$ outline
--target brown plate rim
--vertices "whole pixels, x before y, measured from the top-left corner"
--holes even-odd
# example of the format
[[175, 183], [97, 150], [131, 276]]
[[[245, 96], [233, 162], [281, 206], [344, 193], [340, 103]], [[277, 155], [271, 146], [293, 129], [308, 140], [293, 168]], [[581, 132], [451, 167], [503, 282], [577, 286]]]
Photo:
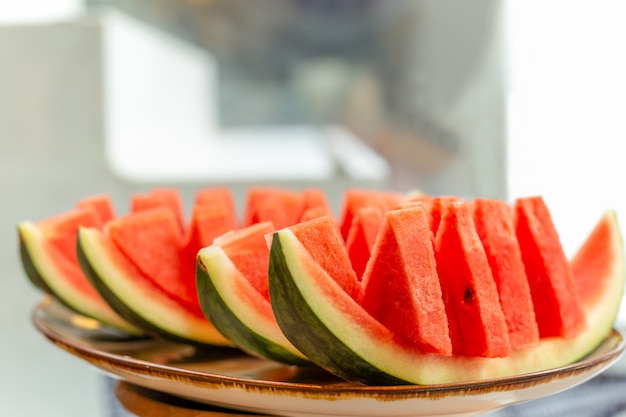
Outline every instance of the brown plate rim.
[[[625, 345], [624, 336], [620, 330], [613, 328], [601, 345], [612, 342], [616, 345], [608, 351], [599, 355], [591, 353], [584, 358], [572, 364], [536, 372], [515, 375], [507, 377], [466, 382], [429, 385], [368, 386], [349, 383], [333, 385], [251, 379], [240, 377], [209, 373], [152, 362], [126, 355], [121, 355], [89, 347], [52, 329], [46, 324], [44, 315], [51, 313], [46, 309], [57, 302], [47, 297], [36, 305], [31, 314], [31, 319], [36, 329], [54, 344], [74, 355], [94, 364], [103, 362], [128, 371], [165, 379], [182, 381], [199, 386], [210, 384], [226, 387], [260, 390], [295, 392], [306, 393], [308, 397], [318, 395], [326, 397], [349, 395], [392, 399], [396, 397], [426, 397], [433, 398], [445, 396], [484, 394], [485, 392], [518, 390], [577, 374], [585, 370], [598, 369], [613, 363], [624, 353]], [[54, 307], [66, 308], [60, 305]]]

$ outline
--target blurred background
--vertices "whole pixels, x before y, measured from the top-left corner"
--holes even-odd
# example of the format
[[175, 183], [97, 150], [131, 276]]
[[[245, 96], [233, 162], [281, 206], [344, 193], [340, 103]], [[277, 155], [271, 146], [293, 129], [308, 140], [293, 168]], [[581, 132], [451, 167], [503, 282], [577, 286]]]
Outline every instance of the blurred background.
[[163, 185], [177, 186], [188, 204], [199, 186], [230, 185], [240, 205], [250, 184], [278, 184], [292, 187], [317, 186], [326, 190], [336, 211], [344, 188], [356, 186], [508, 199], [541, 193], [550, 207], [567, 254], [572, 254], [606, 207], [626, 214], [626, 196], [622, 185], [626, 170], [620, 146], [626, 136], [626, 55], [622, 44], [626, 36], [626, 4], [617, 0], [552, 2], [395, 0], [29, 0], [0, 3], [0, 189], [4, 198], [0, 220], [0, 265], [0, 416], [108, 417], [101, 374], [49, 344], [31, 327], [30, 313], [42, 295], [28, 284], [19, 262], [15, 225], [23, 219], [37, 220], [68, 209], [80, 198], [102, 192], [110, 193], [119, 212], [125, 212], [130, 194]]

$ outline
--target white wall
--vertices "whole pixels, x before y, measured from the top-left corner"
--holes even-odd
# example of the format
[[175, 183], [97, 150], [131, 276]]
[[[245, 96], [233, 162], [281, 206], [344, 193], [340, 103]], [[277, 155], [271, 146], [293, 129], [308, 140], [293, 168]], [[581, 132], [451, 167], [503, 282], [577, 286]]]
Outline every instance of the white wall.
[[[508, 2], [508, 30], [510, 90], [508, 115], [509, 153], [509, 190], [511, 198], [532, 194], [542, 194], [549, 205], [566, 253], [573, 254], [606, 207], [616, 209], [624, 231], [626, 220], [626, 153], [623, 149], [626, 135], [626, 2], [618, 0], [576, 1], [527, 1]], [[621, 322], [626, 322], [626, 309], [622, 307]]]
[[84, 0], [22, 0], [18, 1], [4, 0], [0, 0], [0, 24], [46, 23], [50, 23], [54, 21], [61, 21], [78, 16], [84, 9]]
[[509, 79], [509, 188], [511, 197], [530, 194], [543, 194], [551, 208], [566, 250], [572, 252], [605, 208], [615, 208], [626, 222], [626, 194], [624, 184], [626, 177], [626, 153], [622, 149], [626, 133], [626, 37], [626, 2], [617, 0], [579, 1], [531, 1], [510, 1], [508, 11]]

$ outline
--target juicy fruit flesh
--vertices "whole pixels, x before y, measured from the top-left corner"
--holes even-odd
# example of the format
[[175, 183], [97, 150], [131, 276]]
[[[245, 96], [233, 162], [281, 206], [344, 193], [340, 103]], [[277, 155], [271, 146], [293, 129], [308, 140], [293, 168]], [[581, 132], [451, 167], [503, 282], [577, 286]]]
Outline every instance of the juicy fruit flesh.
[[492, 199], [478, 199], [474, 201], [473, 214], [475, 226], [486, 253], [498, 291], [509, 334], [509, 339], [514, 350], [529, 347], [537, 344], [539, 340], [539, 333], [527, 278], [518, 242], [515, 234], [512, 211], [506, 202]]
[[572, 337], [579, 333], [586, 325], [577, 289], [573, 282], [572, 272], [561, 247], [558, 235], [552, 222], [550, 214], [543, 200], [539, 197], [530, 197], [517, 200], [515, 205], [516, 225], [516, 230], [526, 269], [540, 334], [541, 337], [557, 336]]
[[183, 273], [183, 250], [182, 237], [174, 211], [164, 208], [156, 208], [133, 213], [116, 219], [108, 223], [106, 227], [107, 234], [117, 246], [145, 276], [150, 278], [164, 292], [177, 299], [198, 316], [202, 316], [197, 298], [197, 294], [193, 277], [186, 277]]
[[[396, 335], [422, 351], [448, 355], [452, 355], [452, 346], [449, 334], [448, 322], [436, 268], [434, 251], [430, 242], [430, 229], [426, 214], [422, 207], [390, 211], [386, 215], [363, 280], [364, 294], [361, 306]], [[396, 265], [401, 265], [400, 271]]]
[[225, 253], [237, 269], [247, 279], [254, 289], [268, 301], [270, 300], [269, 295], [267, 273], [269, 265], [269, 249], [265, 240], [266, 235], [274, 231], [274, 226], [268, 222], [263, 222], [238, 230], [229, 232], [215, 239], [215, 244], [219, 246]]
[[[272, 198], [259, 198], [253, 205], [252, 215], [245, 221], [258, 222], [264, 219], [272, 219], [289, 230], [302, 245], [309, 257], [305, 263], [302, 259], [293, 264], [290, 259], [280, 267], [289, 271], [294, 268], [299, 273], [315, 276], [319, 285], [318, 275], [325, 273], [334, 284], [326, 284], [325, 290], [320, 293], [306, 281], [311, 277], [298, 278], [298, 274], [293, 275], [300, 281], [291, 291], [307, 291], [320, 297], [314, 306], [309, 294], [288, 294], [291, 298], [291, 304], [283, 302], [279, 310], [283, 309], [293, 315], [298, 314], [299, 305], [293, 305], [301, 302], [310, 304], [303, 319], [310, 320], [315, 316], [315, 331], [320, 331], [318, 343], [340, 343], [344, 345], [341, 355], [351, 356], [354, 350], [360, 351], [358, 360], [367, 374], [385, 368], [390, 380], [411, 381], [424, 379], [420, 372], [411, 375], [411, 371], [401, 371], [402, 364], [383, 365], [384, 360], [406, 359], [414, 356], [425, 369], [442, 372], [442, 378], [448, 373], [452, 376], [459, 376], [454, 370], [432, 365], [425, 357], [448, 358], [458, 366], [467, 366], [469, 374], [480, 375], [499, 375], [495, 370], [483, 369], [485, 363], [492, 363], [489, 358], [471, 358], [467, 355], [505, 356], [504, 368], [511, 370], [519, 364], [508, 364], [509, 359], [514, 359], [521, 364], [520, 369], [534, 369], [536, 363], [547, 364], [553, 360], [555, 356], [547, 346], [553, 346], [555, 352], [559, 349], [572, 350], [564, 354], [564, 358], [570, 358], [580, 354], [591, 345], [595, 337], [599, 337], [611, 325], [606, 325], [612, 306], [599, 307], [600, 302], [607, 304], [617, 299], [608, 296], [605, 287], [612, 286], [613, 290], [621, 294], [622, 283], [616, 278], [605, 285], [599, 285], [596, 276], [618, 275], [619, 262], [612, 260], [601, 262], [597, 261], [598, 256], [586, 256], [576, 262], [572, 261], [572, 270], [575, 274], [588, 277], [580, 283], [575, 284], [567, 279], [560, 283], [552, 278], [559, 274], [549, 268], [531, 267], [524, 270], [534, 276], [547, 275], [552, 286], [547, 295], [531, 299], [538, 304], [545, 304], [546, 299], [554, 301], [559, 305], [552, 309], [552, 314], [558, 314], [563, 319], [548, 331], [543, 327], [540, 341], [533, 340], [534, 336], [520, 337], [521, 342], [514, 342], [515, 331], [524, 328], [524, 323], [518, 318], [532, 316], [519, 312], [528, 307], [516, 294], [515, 290], [520, 288], [513, 285], [508, 295], [500, 288], [501, 284], [489, 257], [477, 256], [471, 248], [482, 244], [488, 256], [488, 242], [479, 234], [467, 239], [471, 233], [460, 233], [449, 235], [450, 229], [458, 229], [459, 222], [450, 227], [450, 220], [446, 218], [446, 207], [452, 203], [464, 203], [455, 197], [434, 198], [427, 196], [413, 196], [409, 198], [395, 193], [359, 192], [346, 193], [346, 202], [341, 222], [335, 221], [321, 193], [313, 191], [305, 195], [291, 192], [284, 193], [284, 198], [278, 198], [282, 191], [274, 189], [264, 189], [269, 194], [273, 194]], [[415, 263], [415, 257], [423, 260], [429, 257], [426, 248], [422, 247], [420, 256], [412, 257], [406, 254], [407, 249], [406, 244], [411, 239], [405, 231], [406, 226], [399, 226], [388, 236], [384, 246], [393, 248], [394, 254], [382, 253], [387, 251], [382, 250], [375, 256], [370, 256], [374, 247], [373, 239], [378, 239], [383, 230], [376, 227], [376, 221], [361, 230], [359, 245], [354, 246], [356, 252], [363, 251], [361, 263], [363, 273], [370, 265], [370, 269], [403, 271], [395, 278], [395, 287], [387, 288], [383, 285], [372, 285], [378, 279], [382, 284], [386, 279], [383, 275], [373, 278], [364, 273], [362, 282], [360, 273], [355, 273], [350, 266], [353, 256], [345, 251], [350, 242], [350, 232], [347, 228], [359, 221], [359, 212], [373, 208], [388, 216], [393, 216], [402, 211], [419, 209], [430, 215], [430, 240], [438, 254], [437, 262], [447, 256], [463, 260], [447, 271], [443, 268], [441, 284], [444, 290], [441, 294], [426, 297], [429, 301], [433, 298], [445, 299], [447, 303], [452, 294], [470, 307], [456, 316], [472, 324], [460, 326], [455, 318], [449, 325], [457, 347], [459, 338], [463, 343], [464, 347], [460, 350], [455, 349], [453, 357], [440, 342], [424, 342], [424, 335], [418, 333], [425, 327], [426, 320], [419, 317], [423, 312], [418, 308], [425, 308], [430, 302], [416, 302], [407, 296], [407, 288], [414, 288], [427, 283], [407, 283], [417, 275], [413, 271], [420, 268], [425, 268], [425, 264]], [[191, 274], [180, 272], [190, 270], [189, 265], [175, 265], [188, 263], [196, 249], [210, 244], [212, 234], [208, 233], [211, 222], [220, 216], [215, 208], [219, 206], [222, 218], [229, 218], [231, 222], [229, 226], [216, 222], [224, 227], [234, 230], [242, 227], [233, 216], [232, 205], [228, 201], [228, 192], [224, 195], [226, 203], [219, 205], [214, 200], [220, 194], [218, 190], [212, 190], [198, 195], [194, 208], [202, 208], [207, 217], [202, 222], [202, 233], [192, 234], [191, 223], [184, 225], [184, 215], [176, 191], [164, 189], [152, 192], [143, 200], [139, 197], [134, 201], [138, 204], [130, 211], [139, 212], [147, 212], [154, 209], [151, 204], [161, 207], [169, 206], [176, 218], [171, 227], [163, 228], [164, 234], [169, 235], [169, 241], [165, 240], [165, 245], [158, 243], [159, 239], [153, 239], [159, 232], [144, 240], [139, 239], [147, 249], [146, 253], [157, 254], [161, 248], [163, 256], [156, 256], [157, 261], [152, 264], [153, 269], [144, 270], [143, 277], [157, 278], [165, 269], [163, 265], [174, 265], [174, 272], [162, 275], [171, 277]], [[554, 262], [550, 261], [562, 255], [562, 251], [558, 243], [558, 237], [549, 235], [554, 231], [548, 216], [536, 212], [537, 206], [530, 205], [524, 206], [528, 202], [536, 203], [535, 199], [521, 200], [516, 213], [516, 238], [520, 240], [525, 251], [522, 261], [537, 265]], [[484, 300], [493, 300], [493, 293], [486, 297], [483, 285], [487, 282], [485, 264], [494, 272], [492, 278], [500, 298], [500, 303], [505, 325], [494, 325], [494, 320], [485, 319], [483, 312], [491, 313]], [[101, 226], [105, 221], [115, 223], [114, 214], [107, 206], [106, 198], [102, 200], [96, 198], [78, 206], [79, 209], [88, 209], [97, 213], [97, 227]], [[75, 258], [72, 239], [61, 236], [51, 240], [55, 249], [69, 254], [68, 259]], [[338, 305], [320, 305], [320, 299], [336, 297], [337, 285], [350, 301], [337, 301]], [[614, 225], [604, 226], [603, 232], [593, 232], [616, 245]], [[501, 342], [508, 337], [510, 344], [510, 350], [499, 351], [495, 344], [490, 344], [489, 337], [498, 334], [496, 338]], [[296, 323], [292, 316], [285, 324], [286, 328], [297, 326], [304, 340], [309, 336], [303, 323]], [[585, 299], [591, 306], [580, 299], [574, 303], [570, 301], [578, 297], [572, 295], [573, 287], [577, 287], [579, 291], [593, 296], [593, 303], [589, 298]], [[505, 246], [501, 240], [491, 244], [496, 248], [494, 258], [504, 258]], [[463, 285], [455, 284], [454, 291], [450, 290], [448, 276], [465, 276]], [[547, 359], [538, 359], [530, 355], [523, 356], [522, 352], [536, 349], [544, 353]], [[325, 320], [329, 320], [336, 326], [333, 338], [326, 339], [323, 333], [329, 329]], [[265, 293], [265, 300], [272, 303], [272, 307], [280, 301], [270, 298], [268, 290], [257, 286], [254, 291]], [[522, 310], [510, 316], [506, 314], [505, 302], [509, 302]], [[272, 270], [272, 266], [264, 262], [260, 267], [258, 263], [248, 264], [248, 269]], [[267, 244], [271, 244], [284, 254], [287, 248], [279, 242], [268, 239]], [[593, 326], [585, 326], [584, 320], [594, 323], [599, 320], [604, 323], [601, 331]], [[476, 232], [480, 231], [478, 215], [474, 211], [474, 217], [468, 216], [463, 217], [476, 223]], [[182, 290], [175, 290], [169, 296], [172, 302], [174, 298], [185, 297]], [[71, 277], [70, 272], [62, 261], [55, 266], [61, 270], [66, 269], [62, 274]], [[479, 343], [472, 342], [466, 343], [470, 338], [475, 336], [476, 329], [480, 329]], [[438, 246], [444, 239], [437, 240], [436, 236], [448, 233], [447, 244]], [[136, 243], [136, 236], [131, 233], [121, 240]], [[318, 227], [302, 226], [302, 219], [309, 220]], [[372, 258], [377, 258], [380, 263], [378, 268], [368, 264]], [[197, 302], [195, 284], [194, 290], [189, 298], [189, 302]], [[474, 316], [480, 318], [472, 321], [473, 314], [467, 314], [473, 308], [480, 313]], [[244, 293], [243, 287], [232, 285], [239, 295]], [[562, 256], [560, 262], [556, 262], [556, 271], [564, 267]], [[158, 308], [157, 304], [146, 303], [145, 308]], [[468, 327], [473, 327], [473, 331], [463, 336], [463, 332]], [[350, 320], [355, 329], [349, 330], [345, 326]], [[149, 268], [151, 259], [147, 259], [141, 262]], [[263, 253], [268, 253], [268, 246], [262, 245]], [[441, 323], [441, 320], [431, 320], [427, 324]], [[368, 337], [380, 337], [384, 341], [368, 339]], [[377, 293], [387, 301], [376, 300]], [[179, 324], [183, 327], [188, 319], [182, 319]], [[390, 351], [396, 351], [396, 356], [387, 356]], [[428, 292], [423, 288], [416, 293], [423, 294]], [[166, 315], [161, 315], [159, 320], [167, 321]], [[162, 262], [168, 257], [173, 258], [172, 262]], [[334, 233], [324, 233], [331, 226]], [[282, 317], [281, 321], [285, 322], [283, 311], [278, 311]], [[395, 306], [389, 303], [389, 299], [396, 300]], [[329, 346], [329, 354], [333, 353], [334, 346]], [[281, 235], [285, 231], [281, 229], [274, 237]], [[269, 257], [280, 256], [273, 253], [269, 251]], [[198, 307], [198, 318], [202, 318], [202, 313]], [[597, 242], [592, 246], [596, 252], [598, 246]], [[370, 343], [374, 343], [379, 346], [365, 346]], [[439, 355], [432, 355], [424, 352], [435, 352]], [[317, 352], [302, 350], [313, 355]], [[286, 239], [287, 247], [293, 243]], [[569, 302], [578, 306], [565, 306]], [[558, 339], [559, 343], [550, 343], [554, 339]], [[305, 256], [296, 250], [297, 256]], [[482, 265], [480, 270], [475, 268], [478, 264]], [[183, 284], [187, 289], [192, 287], [187, 284]], [[328, 239], [328, 235], [334, 235], [333, 239]], [[450, 252], [445, 256], [440, 254], [443, 252]], [[243, 265], [247, 259], [238, 262]], [[384, 296], [385, 292], [394, 296]], [[348, 372], [351, 378], [355, 373]], [[341, 235], [348, 230], [348, 235]], [[162, 293], [165, 288], [158, 288]], [[354, 336], [359, 340], [351, 340]], [[163, 277], [162, 282], [168, 281]], [[77, 283], [76, 288], [81, 289]], [[246, 310], [242, 304], [241, 309]], [[621, 270], [623, 275], [623, 264]]]
[[[542, 370], [571, 363], [590, 353], [607, 335], [617, 314], [624, 288], [624, 264], [621, 240], [615, 239], [605, 243], [602, 254], [611, 271], [597, 280], [602, 289], [602, 296], [592, 302], [584, 303], [586, 315], [591, 324], [576, 337], [569, 339], [558, 337], [543, 338], [535, 348], [518, 350], [503, 358], [430, 355], [398, 345], [390, 335], [390, 331], [376, 321], [342, 291], [332, 279], [311, 257], [296, 236], [287, 229], [276, 232], [272, 242], [271, 262], [278, 271], [270, 277], [270, 291], [276, 296], [277, 318], [289, 340], [319, 365], [344, 378], [369, 384], [393, 384], [397, 383], [434, 384], [486, 379]], [[304, 332], [303, 326], [311, 326]], [[326, 349], [318, 349], [321, 344]]]
[[497, 290], [486, 255], [474, 228], [470, 206], [463, 202], [450, 202], [444, 206], [436, 237], [435, 251], [439, 276], [448, 314], [451, 340], [454, 354], [473, 356], [503, 357], [512, 353], [508, 333]]
[[369, 259], [371, 255], [371, 251], [374, 245], [378, 231], [383, 221], [383, 211], [378, 207], [372, 207], [368, 206], [362, 208], [357, 211], [352, 221], [346, 240], [346, 245], [352, 266], [358, 278], [362, 277]]
[[132, 334], [141, 334], [140, 330], [127, 322], [117, 315], [94, 288], [89, 283], [77, 263], [74, 263], [57, 248], [46, 240], [44, 232], [33, 222], [22, 222], [18, 227], [20, 238], [20, 251], [25, 269], [31, 280], [45, 292], [50, 293], [71, 309], [86, 316]]
[[[248, 277], [232, 262], [231, 258], [218, 243], [199, 250], [197, 265], [198, 290], [203, 311], [220, 332], [243, 350], [253, 355], [262, 357], [289, 364], [311, 364], [284, 336], [277, 323], [269, 300], [252, 285]], [[229, 240], [247, 240], [249, 236], [228, 236]], [[255, 240], [257, 236], [253, 234], [251, 239]]]
[[78, 245], [79, 253], [83, 268], [91, 281], [113, 307], [123, 316], [152, 332], [187, 341], [218, 345], [230, 346], [231, 342], [225, 338], [201, 315], [196, 315], [181, 306], [179, 302], [165, 293], [139, 271], [136, 266], [120, 251], [106, 234], [96, 229], [84, 228], [79, 231]]
[[328, 233], [329, 230], [335, 231], [336, 227], [332, 219], [328, 216], [324, 216], [307, 222], [294, 225], [290, 229], [300, 240], [304, 242], [313, 257], [325, 270], [330, 272], [335, 280], [349, 296], [355, 300], [360, 301], [363, 294], [363, 289], [354, 271], [350, 266], [350, 261], [341, 236], [335, 233]]

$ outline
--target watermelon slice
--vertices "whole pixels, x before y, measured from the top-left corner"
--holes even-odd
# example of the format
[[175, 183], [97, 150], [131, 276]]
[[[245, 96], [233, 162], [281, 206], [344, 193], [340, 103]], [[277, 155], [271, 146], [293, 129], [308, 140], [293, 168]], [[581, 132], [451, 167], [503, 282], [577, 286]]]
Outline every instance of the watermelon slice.
[[461, 200], [455, 196], [438, 196], [429, 201], [429, 222], [432, 232], [434, 238], [437, 234], [443, 212], [450, 203]]
[[199, 317], [203, 316], [199, 304], [195, 282], [195, 275], [184, 275], [185, 269], [183, 263], [187, 259], [184, 255], [183, 240], [176, 215], [172, 210], [166, 207], [148, 209], [121, 216], [110, 222], [106, 226], [105, 231], [107, 235], [116, 246], [143, 275], [153, 281], [154, 285], [159, 288], [166, 294], [180, 303], [185, 308]]
[[339, 219], [339, 224], [343, 240], [347, 240], [353, 219], [359, 209], [369, 206], [376, 206], [384, 212], [397, 207], [404, 198], [402, 194], [393, 192], [385, 191], [352, 188], [344, 191], [344, 198], [342, 210]]
[[[597, 230], [604, 230], [592, 233], [572, 262], [572, 269], [580, 273], [580, 286], [592, 285], [594, 289], [587, 298], [585, 293], [581, 294], [585, 317], [590, 324], [574, 337], [543, 337], [535, 347], [513, 351], [509, 356], [496, 358], [458, 355], [446, 356], [423, 352], [399, 343], [391, 331], [370, 315], [351, 297], [342, 288], [314, 258], [300, 239], [289, 228], [275, 232], [270, 253], [270, 293], [277, 321], [286, 337], [314, 363], [343, 378], [371, 385], [396, 384], [436, 384], [488, 379], [544, 370], [569, 364], [583, 357], [595, 349], [608, 335], [617, 315], [624, 290], [625, 266], [621, 236], [614, 212], [609, 212], [602, 220]], [[593, 271], [601, 272], [591, 285], [589, 278]], [[585, 265], [592, 258], [596, 258], [600, 267]], [[579, 276], [574, 275], [574, 282], [578, 282]]]
[[[623, 246], [623, 241], [616, 213], [612, 210], [607, 210], [600, 218], [592, 231], [573, 257], [569, 263], [573, 278], [573, 282], [577, 289], [580, 296], [587, 323], [587, 330], [602, 334], [610, 332], [612, 323], [603, 318], [603, 314], [617, 315], [620, 303], [615, 301], [622, 298], [624, 290], [618, 280], [605, 282], [607, 276], [624, 274], [624, 253], [619, 251]], [[612, 297], [607, 297], [607, 291], [612, 291]], [[604, 308], [597, 308], [604, 303]]]
[[473, 216], [476, 229], [485, 250], [498, 291], [500, 302], [506, 321], [511, 345], [513, 349], [520, 349], [529, 347], [537, 344], [539, 340], [539, 332], [527, 277], [514, 227], [512, 210], [509, 204], [501, 200], [480, 198], [473, 201]]
[[221, 247], [231, 260], [247, 279], [253, 288], [257, 291], [268, 301], [270, 300], [267, 279], [267, 274], [269, 263], [269, 250], [265, 236], [276, 230], [271, 222], [262, 222], [249, 226], [241, 231], [232, 231], [216, 238], [213, 244]]
[[361, 304], [364, 309], [406, 343], [422, 351], [448, 355], [452, 355], [452, 343], [449, 335], [448, 320], [440, 286], [427, 216], [423, 207], [418, 207], [390, 211], [386, 213], [363, 278], [364, 294]]
[[440, 224], [437, 230], [435, 251], [437, 262], [437, 268], [448, 315], [450, 332], [454, 354], [472, 356], [504, 357], [512, 353], [508, 332], [497, 289], [488, 261], [473, 222], [471, 205], [462, 201], [449, 201], [443, 208]]
[[230, 194], [226, 189], [219, 188], [217, 189], [205, 189], [198, 193], [195, 204], [192, 209], [190, 222], [185, 233], [183, 253], [183, 276], [195, 278], [196, 270], [196, 257], [200, 249], [212, 244], [215, 238], [227, 232], [238, 228], [238, 223], [232, 200]]
[[214, 244], [200, 250], [197, 257], [197, 285], [202, 308], [206, 316], [220, 332], [240, 348], [252, 355], [290, 364], [307, 364], [311, 363], [284, 337], [275, 319], [267, 290], [268, 280], [269, 249], [266, 244], [265, 235], [275, 230], [271, 222], [262, 222], [240, 229], [231, 231], [216, 239]]
[[98, 216], [98, 222], [101, 227], [109, 221], [116, 217], [114, 208], [111, 200], [108, 194], [98, 194], [85, 198], [81, 200], [76, 204], [76, 208], [80, 209], [83, 208], [93, 208], [96, 212]]
[[546, 204], [540, 196], [519, 198], [515, 204], [515, 220], [516, 232], [525, 266], [536, 315], [540, 337], [557, 336], [572, 337], [580, 333], [586, 325], [583, 309], [577, 289], [573, 282], [572, 272], [562, 249], [559, 237]]
[[307, 250], [316, 262], [320, 264], [333, 278], [350, 297], [358, 302], [362, 299], [363, 293], [363, 288], [352, 267], [346, 269], [346, 265], [350, 265], [350, 260], [342, 238], [339, 234], [335, 233], [337, 230], [336, 224], [332, 218], [328, 216], [324, 216], [294, 225], [289, 228], [294, 235], [305, 245]]
[[299, 219], [301, 215], [302, 205], [302, 199], [300, 193], [287, 189], [275, 187], [253, 187], [248, 190], [247, 199], [245, 209], [243, 225], [248, 226], [256, 223], [265, 222], [272, 222], [276, 228], [283, 228], [295, 224]]
[[195, 257], [198, 251], [203, 247], [211, 245], [215, 238], [227, 232], [238, 228], [238, 224], [234, 214], [226, 205], [215, 203], [217, 204], [197, 204], [192, 209], [190, 224], [187, 228], [184, 240], [184, 245], [192, 257], [195, 265]]
[[301, 203], [299, 211], [299, 217], [301, 220], [307, 211], [324, 212], [328, 214], [332, 214], [332, 210], [324, 192], [324, 191], [318, 188], [305, 188], [301, 193], [300, 197]]
[[237, 222], [237, 213], [235, 203], [230, 188], [217, 186], [215, 187], [211, 187], [200, 189], [196, 194], [194, 201], [194, 206], [212, 205], [225, 206], [229, 212], [234, 216], [233, 220]]
[[180, 230], [184, 230], [185, 226], [185, 216], [182, 199], [177, 189], [171, 188], [154, 188], [148, 193], [144, 194], [138, 193], [131, 196], [131, 204], [130, 211], [131, 213], [163, 207], [167, 207], [171, 209], [175, 216]]
[[353, 219], [346, 241], [346, 246], [352, 266], [358, 278], [362, 278], [379, 230], [381, 227], [384, 217], [382, 209], [376, 206], [367, 206], [362, 208], [357, 211]]
[[115, 312], [93, 287], [81, 270], [76, 254], [76, 242], [78, 230], [80, 226], [100, 227], [104, 217], [102, 213], [113, 213], [108, 199], [98, 196], [88, 198], [77, 203], [76, 208], [64, 213], [50, 217], [39, 222], [23, 221], [18, 226], [20, 254], [24, 271], [32, 283], [41, 290], [53, 296], [69, 308], [77, 313], [133, 335], [140, 335], [142, 331], [125, 320]]
[[156, 285], [155, 281], [144, 274], [138, 268], [118, 247], [106, 233], [94, 228], [80, 228], [78, 235], [77, 252], [81, 267], [90, 281], [106, 301], [118, 314], [137, 326], [153, 334], [185, 342], [204, 345], [233, 346], [231, 342], [220, 333], [202, 314], [198, 314], [186, 308], [176, 299]]

